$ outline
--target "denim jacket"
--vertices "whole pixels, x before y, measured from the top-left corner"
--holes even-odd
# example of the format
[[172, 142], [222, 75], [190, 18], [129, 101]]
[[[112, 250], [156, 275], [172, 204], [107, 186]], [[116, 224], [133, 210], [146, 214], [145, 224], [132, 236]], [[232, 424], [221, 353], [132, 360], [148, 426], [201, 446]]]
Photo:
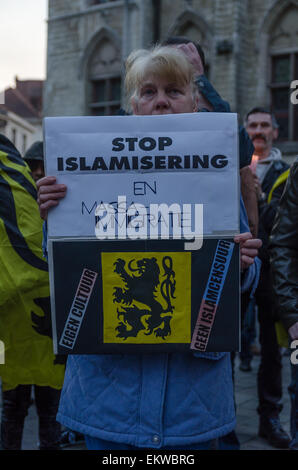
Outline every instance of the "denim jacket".
[[[224, 101], [214, 88], [207, 78], [206, 76], [202, 75], [197, 78], [196, 83], [200, 92], [209, 102], [213, 108], [213, 112], [230, 112], [230, 106], [228, 102]], [[239, 126], [239, 162], [240, 168], [250, 165], [252, 156], [254, 151], [254, 147], [251, 140], [243, 126]], [[206, 109], [200, 109], [200, 111], [209, 111]]]

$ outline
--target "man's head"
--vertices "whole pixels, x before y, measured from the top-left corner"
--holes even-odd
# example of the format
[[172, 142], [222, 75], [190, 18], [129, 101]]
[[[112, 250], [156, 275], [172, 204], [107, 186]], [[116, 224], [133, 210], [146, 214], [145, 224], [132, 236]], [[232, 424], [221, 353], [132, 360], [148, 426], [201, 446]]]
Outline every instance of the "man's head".
[[259, 155], [259, 159], [267, 158], [271, 150], [273, 142], [278, 136], [278, 125], [276, 120], [273, 114], [268, 110], [264, 108], [260, 107], [256, 107], [247, 113], [245, 121], [245, 126], [246, 130], [254, 145], [255, 149], [255, 154]]
[[33, 178], [35, 182], [45, 176], [44, 169], [44, 157], [43, 144], [41, 141], [37, 141], [27, 150], [24, 156], [24, 159], [28, 165], [31, 171]]
[[157, 46], [151, 50], [138, 50], [131, 53], [126, 62], [126, 74], [125, 83], [127, 95], [132, 107], [133, 113], [139, 115], [170, 114], [196, 112], [198, 108], [198, 93], [195, 81], [195, 72], [193, 67], [184, 54], [175, 48], [171, 47]]

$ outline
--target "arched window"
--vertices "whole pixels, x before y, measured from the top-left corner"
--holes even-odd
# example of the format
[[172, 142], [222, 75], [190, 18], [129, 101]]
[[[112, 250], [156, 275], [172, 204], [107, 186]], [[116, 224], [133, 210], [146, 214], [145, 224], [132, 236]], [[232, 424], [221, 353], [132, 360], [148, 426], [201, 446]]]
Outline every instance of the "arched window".
[[121, 56], [120, 52], [112, 41], [107, 37], [102, 37], [95, 46], [88, 62], [87, 71], [87, 82], [88, 115], [111, 115], [116, 114], [120, 107], [121, 103]]
[[180, 36], [184, 36], [188, 38], [189, 38], [195, 42], [199, 43], [203, 50], [205, 55], [205, 60], [206, 60], [204, 72], [207, 77], [209, 76], [209, 49], [206, 38], [202, 31], [198, 27], [197, 25], [190, 21], [188, 21], [182, 25], [179, 29], [178, 34]]
[[170, 30], [167, 34], [167, 36], [183, 36], [187, 37], [191, 40], [199, 43], [203, 50], [205, 55], [205, 75], [210, 76], [210, 57], [212, 53], [212, 34], [211, 30], [209, 26], [203, 18], [195, 12], [187, 10], [182, 13], [176, 20]]
[[275, 21], [270, 29], [269, 36], [269, 50], [271, 66], [270, 82], [271, 106], [280, 126], [279, 131], [279, 140], [283, 140], [298, 141], [298, 106], [291, 105], [290, 96], [291, 91], [290, 86], [292, 81], [298, 78], [298, 6], [290, 4]]

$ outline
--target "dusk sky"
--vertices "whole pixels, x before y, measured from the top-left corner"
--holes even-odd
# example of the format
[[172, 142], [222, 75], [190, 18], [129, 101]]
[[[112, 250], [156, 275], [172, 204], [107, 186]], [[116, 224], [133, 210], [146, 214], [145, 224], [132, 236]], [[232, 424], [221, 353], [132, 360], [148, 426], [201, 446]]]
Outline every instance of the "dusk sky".
[[19, 79], [44, 79], [46, 74], [46, 46], [47, 24], [46, 25], [48, 0], [0, 0], [0, 13], [1, 17], [0, 40], [0, 91], [10, 86], [14, 86], [14, 79], [17, 75]]

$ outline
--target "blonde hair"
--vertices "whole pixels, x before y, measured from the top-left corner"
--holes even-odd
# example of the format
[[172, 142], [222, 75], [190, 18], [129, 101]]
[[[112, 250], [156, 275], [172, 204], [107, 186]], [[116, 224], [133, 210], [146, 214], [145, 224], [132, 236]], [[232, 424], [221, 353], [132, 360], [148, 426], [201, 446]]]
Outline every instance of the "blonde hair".
[[174, 47], [166, 46], [156, 46], [150, 50], [141, 49], [134, 51], [130, 54], [126, 61], [126, 67], [125, 86], [127, 103], [131, 102], [131, 98], [138, 98], [140, 89], [145, 78], [153, 75], [171, 80], [171, 82], [183, 85], [191, 83], [193, 96], [197, 95], [198, 91], [195, 81], [195, 70], [183, 52]]

